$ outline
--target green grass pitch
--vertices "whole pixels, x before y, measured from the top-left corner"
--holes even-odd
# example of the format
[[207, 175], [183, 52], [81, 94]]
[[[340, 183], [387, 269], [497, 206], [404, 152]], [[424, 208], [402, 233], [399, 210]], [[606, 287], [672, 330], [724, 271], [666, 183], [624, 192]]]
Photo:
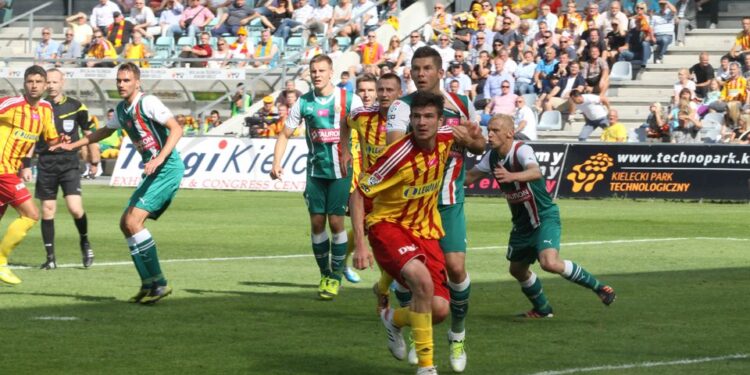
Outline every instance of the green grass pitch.
[[[176, 293], [154, 306], [137, 306], [124, 301], [138, 290], [138, 278], [118, 228], [118, 218], [132, 189], [86, 186], [84, 198], [96, 260], [92, 269], [82, 269], [74, 226], [60, 199], [56, 223], [58, 264], [70, 265], [50, 272], [36, 269], [45, 260], [38, 224], [12, 256], [11, 263], [30, 267], [15, 271], [24, 281], [20, 286], [0, 288], [0, 374], [412, 374], [415, 369], [393, 359], [387, 351], [385, 334], [375, 313], [370, 287], [377, 277], [377, 271], [362, 271], [363, 283], [345, 284], [337, 300], [325, 303], [316, 299], [317, 269], [310, 249], [308, 220], [301, 194], [183, 190], [161, 220], [147, 224], [157, 242], [162, 266]], [[469, 198], [466, 204], [469, 244], [467, 267], [473, 282], [467, 329], [468, 374], [608, 373], [625, 374], [737, 374], [750, 372], [750, 335], [748, 291], [750, 284], [750, 239], [747, 204], [712, 204], [619, 200], [560, 200], [563, 227], [562, 258], [574, 260], [616, 289], [619, 299], [610, 307], [603, 306], [592, 292], [535, 268], [555, 310], [555, 319], [523, 322], [512, 315], [530, 308], [517, 283], [509, 278], [504, 252], [511, 221], [506, 203], [498, 198]], [[441, 373], [451, 373], [447, 357], [446, 322], [434, 328], [436, 362]], [[17, 214], [10, 209], [0, 224], [2, 232]]]

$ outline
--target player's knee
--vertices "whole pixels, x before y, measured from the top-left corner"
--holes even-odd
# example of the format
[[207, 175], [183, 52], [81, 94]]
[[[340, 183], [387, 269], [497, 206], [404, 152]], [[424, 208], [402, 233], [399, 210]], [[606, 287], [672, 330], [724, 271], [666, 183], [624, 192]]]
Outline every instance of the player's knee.
[[35, 222], [40, 220], [40, 218], [39, 211], [35, 209], [34, 210], [30, 210], [22, 215], [34, 221], [36, 221]]
[[42, 215], [43, 219], [48, 220], [49, 220], [53, 219], [56, 213], [56, 207], [47, 205], [42, 205]]
[[509, 267], [509, 273], [517, 280], [522, 281], [527, 280], [530, 275], [529, 276], [529, 271], [527, 267], [518, 267], [512, 263]]
[[447, 262], [446, 266], [448, 277], [451, 282], [458, 283], [465, 281], [466, 275], [465, 264], [462, 262]]
[[433, 325], [440, 323], [447, 318], [450, 313], [449, 303], [445, 299], [438, 297], [434, 297], [432, 303], [432, 319]]
[[136, 219], [132, 217], [124, 216], [121, 220], [120, 224], [120, 228], [123, 234], [127, 236], [131, 236], [136, 233], [140, 231], [142, 224]]
[[552, 273], [562, 273], [564, 269], [564, 264], [555, 258], [549, 257], [539, 258], [540, 266], [544, 271]]

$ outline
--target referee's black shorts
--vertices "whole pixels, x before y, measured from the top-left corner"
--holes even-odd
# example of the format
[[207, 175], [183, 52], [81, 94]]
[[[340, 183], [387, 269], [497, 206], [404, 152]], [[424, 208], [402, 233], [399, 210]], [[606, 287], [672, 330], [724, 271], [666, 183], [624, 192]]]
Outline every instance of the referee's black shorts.
[[42, 200], [55, 200], [57, 197], [58, 188], [62, 188], [63, 196], [74, 195], [81, 195], [81, 175], [77, 159], [74, 164], [72, 161], [64, 161], [57, 158], [48, 158], [40, 157], [37, 167], [37, 178], [35, 186], [35, 198]]

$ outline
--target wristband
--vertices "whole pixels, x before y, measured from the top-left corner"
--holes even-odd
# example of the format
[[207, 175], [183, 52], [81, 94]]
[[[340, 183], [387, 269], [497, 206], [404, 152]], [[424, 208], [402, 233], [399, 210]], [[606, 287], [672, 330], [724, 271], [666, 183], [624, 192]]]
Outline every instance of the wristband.
[[29, 157], [22, 157], [21, 160], [22, 166], [24, 169], [29, 168], [31, 168], [31, 158]]

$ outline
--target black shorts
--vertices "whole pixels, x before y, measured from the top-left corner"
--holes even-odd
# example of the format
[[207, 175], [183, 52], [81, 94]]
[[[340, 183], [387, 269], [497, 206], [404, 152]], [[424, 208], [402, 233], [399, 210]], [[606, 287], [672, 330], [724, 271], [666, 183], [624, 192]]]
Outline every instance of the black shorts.
[[35, 197], [41, 200], [54, 200], [57, 198], [58, 186], [62, 188], [63, 196], [74, 195], [81, 195], [81, 176], [78, 167], [60, 172], [49, 172], [42, 169], [38, 169], [37, 178], [35, 188]]

